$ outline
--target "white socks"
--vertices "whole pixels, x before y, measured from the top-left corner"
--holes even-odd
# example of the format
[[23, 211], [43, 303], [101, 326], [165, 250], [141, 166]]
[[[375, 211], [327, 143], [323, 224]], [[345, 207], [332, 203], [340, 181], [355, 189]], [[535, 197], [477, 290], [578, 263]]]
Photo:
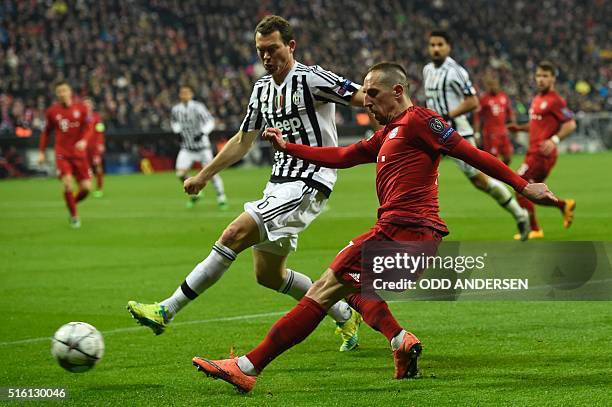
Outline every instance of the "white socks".
[[217, 197], [218, 202], [226, 202], [226, 197], [224, 191], [224, 187], [223, 182], [220, 176], [218, 174], [214, 176], [213, 175], [212, 181]]
[[[286, 294], [299, 301], [300, 301], [312, 285], [311, 279], [305, 275], [290, 269], [287, 269], [287, 274], [285, 280], [279, 289], [278, 292]], [[343, 301], [339, 301], [330, 308], [327, 313], [332, 318], [339, 323], [345, 323], [350, 317], [352, 312], [350, 306]]]
[[259, 374], [258, 373], [251, 361], [245, 356], [240, 356], [237, 361], [237, 364], [241, 371], [247, 375], [253, 376], [257, 376]]
[[168, 319], [172, 319], [181, 309], [200, 294], [217, 282], [230, 266], [236, 258], [236, 253], [217, 241], [208, 257], [198, 264], [186, 278], [184, 281], [171, 296], [160, 303], [168, 307]]
[[523, 216], [524, 212], [518, 203], [514, 196], [506, 186], [498, 180], [488, 177], [488, 184], [487, 193], [491, 196], [505, 209], [512, 214], [514, 218], [518, 220], [519, 218]]
[[391, 348], [394, 352], [395, 351], [401, 346], [403, 340], [406, 333], [406, 331], [402, 329], [402, 331], [395, 336], [390, 342]]

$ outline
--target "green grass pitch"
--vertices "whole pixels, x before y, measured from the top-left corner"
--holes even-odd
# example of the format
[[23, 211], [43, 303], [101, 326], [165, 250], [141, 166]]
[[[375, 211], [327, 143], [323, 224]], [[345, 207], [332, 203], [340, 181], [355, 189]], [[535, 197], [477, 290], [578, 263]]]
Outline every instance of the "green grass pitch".
[[[243, 201], [259, 199], [269, 169], [232, 169], [223, 173], [231, 208], [227, 213], [217, 211], [210, 186], [202, 203], [188, 211], [179, 183], [171, 173], [108, 177], [105, 198], [89, 199], [79, 207], [84, 227], [70, 230], [57, 179], [12, 180], [0, 182], [0, 386], [65, 387], [70, 391], [69, 405], [275, 405], [366, 406], [449, 405], [612, 405], [612, 348], [610, 344], [612, 317], [610, 302], [402, 302], [389, 305], [399, 321], [422, 339], [424, 346], [419, 379], [393, 381], [392, 355], [384, 337], [363, 325], [360, 349], [340, 355], [332, 321], [328, 319], [303, 343], [284, 354], [263, 373], [252, 395], [239, 395], [226, 383], [206, 379], [191, 366], [192, 356], [226, 357], [232, 345], [238, 354], [249, 350], [261, 340], [273, 322], [295, 303], [292, 299], [256, 285], [249, 252], [244, 252], [220, 282], [180, 314], [169, 331], [158, 337], [133, 322], [124, 308], [128, 300], [152, 301], [164, 299], [208, 252], [225, 225], [241, 212]], [[557, 209], [537, 209], [547, 240], [612, 240], [612, 189], [607, 181], [612, 153], [561, 156], [548, 184], [559, 196], [577, 199], [576, 224], [564, 231]], [[366, 231], [375, 221], [374, 166], [342, 170], [328, 210], [301, 236], [299, 250], [290, 257], [289, 266], [316, 278], [326, 267], [350, 238]], [[448, 159], [440, 168], [441, 214], [450, 227], [452, 240], [508, 240], [515, 231], [512, 219], [489, 198], [474, 189]], [[51, 357], [49, 338], [59, 326], [70, 321], [87, 321], [103, 331], [107, 352], [97, 367], [86, 374], [71, 374], [61, 369]]]

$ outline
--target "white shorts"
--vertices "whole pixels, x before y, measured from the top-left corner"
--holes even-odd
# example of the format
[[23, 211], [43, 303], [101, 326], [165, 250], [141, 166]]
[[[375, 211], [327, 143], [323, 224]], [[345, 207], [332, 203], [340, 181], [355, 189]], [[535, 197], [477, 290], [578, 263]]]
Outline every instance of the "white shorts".
[[[470, 179], [478, 175], [481, 171], [468, 164], [461, 160], [453, 157], [450, 157], [456, 164], [463, 173]], [[476, 142], [474, 136], [466, 137], [464, 139], [474, 146], [476, 146]]]
[[263, 193], [263, 198], [257, 201], [245, 203], [244, 210], [251, 215], [258, 225], [262, 242], [254, 245], [254, 249], [284, 256], [297, 249], [298, 234], [309, 226], [312, 221], [323, 211], [328, 198], [321, 192], [306, 185], [302, 180], [284, 183], [268, 183]]
[[185, 171], [191, 169], [191, 168], [195, 162], [200, 162], [203, 166], [213, 160], [212, 148], [205, 148], [199, 151], [193, 151], [185, 149], [181, 149], [178, 154], [175, 167], [177, 171]]

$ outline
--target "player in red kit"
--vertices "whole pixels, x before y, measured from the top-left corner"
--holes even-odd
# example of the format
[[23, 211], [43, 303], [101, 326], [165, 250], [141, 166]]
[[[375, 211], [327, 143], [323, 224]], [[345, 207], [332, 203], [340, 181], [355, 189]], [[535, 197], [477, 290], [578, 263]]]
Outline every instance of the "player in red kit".
[[[45, 152], [50, 132], [55, 130], [55, 150], [57, 173], [63, 184], [64, 190], [64, 198], [70, 213], [70, 223], [73, 228], [80, 228], [80, 220], [77, 213], [76, 204], [84, 199], [89, 193], [91, 189], [91, 170], [87, 161], [86, 150], [91, 134], [89, 127], [89, 117], [87, 109], [84, 105], [73, 101], [72, 90], [69, 84], [62, 81], [55, 84], [55, 90], [57, 102], [46, 110], [46, 124], [40, 138], [38, 163], [42, 165], [46, 162]], [[77, 194], [73, 194], [73, 183], [75, 179], [79, 187]]]
[[90, 117], [90, 131], [93, 133], [87, 146], [87, 155], [89, 164], [96, 176], [96, 189], [93, 193], [94, 197], [99, 198], [103, 196], [104, 171], [103, 166], [103, 155], [105, 151], [105, 126], [99, 114], [94, 111], [94, 106], [92, 98], [85, 98], [84, 103], [88, 110]]
[[[529, 148], [524, 162], [518, 170], [518, 174], [530, 182], [543, 182], [550, 173], [556, 162], [558, 153], [557, 148], [559, 142], [569, 136], [576, 128], [573, 112], [567, 108], [566, 101], [555, 91], [556, 69], [550, 62], [544, 61], [538, 65], [535, 76], [538, 93], [534, 98], [529, 109], [529, 122], [523, 125], [511, 124], [507, 127], [511, 131], [529, 131]], [[540, 203], [546, 206], [555, 206], [562, 212], [564, 228], [569, 228], [573, 220], [576, 203], [574, 199], [560, 199], [553, 203]], [[533, 203], [518, 195], [519, 204], [529, 212], [531, 228], [529, 238], [542, 238], [544, 234], [537, 221]]]
[[387, 305], [380, 297], [360, 293], [361, 281], [355, 276], [361, 273], [361, 250], [364, 243], [370, 241], [424, 241], [436, 244], [448, 233], [447, 227], [438, 214], [438, 165], [442, 155], [447, 154], [465, 161], [490, 175], [511, 185], [519, 192], [532, 199], [555, 199], [544, 184], [530, 184], [489, 154], [475, 148], [452, 128], [434, 111], [413, 105], [409, 99], [407, 74], [400, 64], [384, 62], [371, 67], [365, 79], [362, 90], [365, 94], [364, 105], [381, 125], [386, 125], [368, 140], [364, 140], [347, 147], [314, 147], [289, 143], [283, 139], [282, 131], [278, 129], [266, 129], [264, 138], [270, 140], [276, 149], [317, 165], [333, 168], [346, 168], [365, 163], [376, 163], [376, 187], [379, 200], [378, 221], [370, 231], [354, 239], [338, 255], [322, 276], [309, 290], [305, 297], [287, 314], [275, 323], [265, 338], [255, 349], [243, 356], [231, 359], [213, 360], [195, 357], [192, 363], [208, 375], [225, 380], [245, 393], [254, 387], [257, 375], [274, 359], [288, 349], [304, 340], [320, 323], [329, 307], [336, 301], [344, 298], [361, 313], [365, 322], [389, 339], [395, 363], [395, 379], [401, 379], [415, 376], [417, 372], [417, 359], [421, 352], [421, 343], [415, 335], [403, 329], [392, 315]]
[[515, 118], [510, 99], [500, 88], [498, 79], [489, 76], [485, 80], [486, 93], [480, 96], [480, 107], [474, 115], [474, 129], [477, 134], [482, 132], [483, 149], [496, 157], [500, 157], [505, 164], [510, 164], [513, 152], [513, 148], [509, 138], [506, 122], [515, 122]]

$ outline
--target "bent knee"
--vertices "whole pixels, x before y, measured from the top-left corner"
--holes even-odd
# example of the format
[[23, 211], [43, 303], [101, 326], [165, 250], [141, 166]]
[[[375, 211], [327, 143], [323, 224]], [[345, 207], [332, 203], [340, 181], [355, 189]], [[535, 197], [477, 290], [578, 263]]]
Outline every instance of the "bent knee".
[[270, 273], [270, 270], [264, 270], [260, 269], [255, 271], [256, 273], [256, 279], [257, 283], [265, 287], [278, 291], [282, 287], [284, 280], [282, 274], [275, 272]]
[[488, 189], [488, 181], [487, 177], [483, 174], [480, 174], [470, 179], [472, 183], [476, 188], [480, 190], [485, 191]]

